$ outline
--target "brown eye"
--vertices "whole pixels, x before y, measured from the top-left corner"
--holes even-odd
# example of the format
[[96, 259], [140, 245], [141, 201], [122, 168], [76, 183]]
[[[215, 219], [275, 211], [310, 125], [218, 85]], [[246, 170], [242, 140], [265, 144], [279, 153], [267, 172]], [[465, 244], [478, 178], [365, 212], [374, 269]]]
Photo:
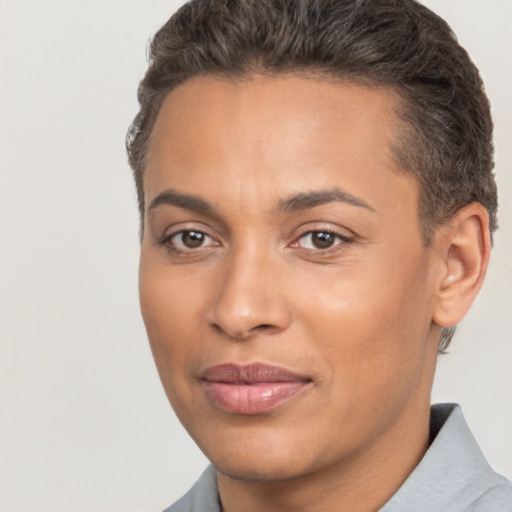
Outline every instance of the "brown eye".
[[194, 230], [183, 230], [178, 232], [177, 232], [168, 237], [162, 242], [170, 248], [173, 248], [179, 251], [185, 251], [218, 245], [218, 243], [210, 236], [203, 232]]
[[298, 244], [302, 249], [325, 250], [340, 244], [350, 242], [349, 239], [338, 234], [327, 231], [311, 231], [300, 237]]
[[181, 242], [185, 247], [190, 248], [196, 248], [201, 246], [204, 242], [205, 238], [205, 234], [200, 232], [194, 231], [184, 231], [177, 238], [181, 238]]
[[311, 234], [311, 241], [314, 246], [319, 249], [325, 249], [330, 247], [334, 244], [336, 240], [336, 236], [331, 233], [325, 232], [315, 232]]

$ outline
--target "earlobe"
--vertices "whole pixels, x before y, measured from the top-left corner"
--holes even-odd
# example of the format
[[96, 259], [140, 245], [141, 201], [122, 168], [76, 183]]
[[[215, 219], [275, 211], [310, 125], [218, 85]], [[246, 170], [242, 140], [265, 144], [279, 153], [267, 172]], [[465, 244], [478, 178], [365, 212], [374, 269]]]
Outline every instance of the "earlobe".
[[445, 229], [441, 230], [439, 243], [443, 262], [437, 293], [437, 297], [433, 320], [436, 324], [442, 327], [450, 327], [455, 325], [463, 319], [481, 288], [484, 280], [489, 260], [491, 247], [488, 214], [485, 208], [479, 203], [472, 203], [458, 211], [447, 224]]

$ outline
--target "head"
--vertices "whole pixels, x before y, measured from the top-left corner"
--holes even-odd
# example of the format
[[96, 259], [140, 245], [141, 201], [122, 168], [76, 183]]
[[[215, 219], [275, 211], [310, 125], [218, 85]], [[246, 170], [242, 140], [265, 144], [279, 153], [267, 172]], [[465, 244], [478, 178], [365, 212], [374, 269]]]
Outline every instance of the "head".
[[[417, 2], [406, 0], [237, 0], [206, 0], [187, 3], [158, 32], [152, 42], [150, 67], [138, 90], [141, 109], [128, 134], [128, 148], [137, 186], [142, 221], [141, 306], [153, 351], [166, 392], [182, 422], [206, 454], [224, 473], [249, 479], [287, 479], [356, 458], [368, 449], [385, 457], [383, 446], [391, 447], [427, 409], [438, 347], [450, 341], [448, 327], [460, 320], [481, 285], [488, 257], [489, 231], [495, 228], [496, 192], [492, 174], [491, 118], [479, 74], [444, 22]], [[240, 411], [240, 403], [252, 405], [251, 390], [220, 391], [233, 362], [244, 367], [242, 379], [251, 380], [262, 364], [284, 368], [284, 383], [266, 391], [279, 402], [256, 402], [263, 410]]]
[[[271, 75], [291, 73], [311, 75], [345, 83], [358, 83], [369, 87], [384, 86], [393, 89], [399, 99], [396, 114], [402, 128], [393, 149], [402, 171], [414, 175], [420, 185], [419, 212], [425, 243], [429, 245], [433, 231], [462, 207], [477, 201], [487, 209], [491, 234], [496, 228], [497, 193], [493, 172], [492, 122], [489, 105], [478, 70], [445, 21], [417, 2], [408, 0], [373, 1], [369, 0], [291, 1], [225, 1], [190, 1], [180, 8], [156, 34], [150, 48], [150, 66], [139, 87], [140, 110], [130, 128], [127, 138], [129, 161], [134, 172], [142, 229], [144, 224], [144, 174], [148, 148], [154, 125], [164, 99], [175, 87], [195, 76], [208, 75], [236, 79], [256, 73]], [[445, 350], [454, 334], [454, 329], [443, 329], [439, 350]]]

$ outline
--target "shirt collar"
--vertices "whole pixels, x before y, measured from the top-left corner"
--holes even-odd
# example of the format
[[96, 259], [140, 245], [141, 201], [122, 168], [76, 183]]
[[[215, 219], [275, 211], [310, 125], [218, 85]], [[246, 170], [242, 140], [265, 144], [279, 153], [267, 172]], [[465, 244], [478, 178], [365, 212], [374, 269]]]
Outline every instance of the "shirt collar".
[[432, 442], [424, 457], [402, 486], [379, 512], [432, 512], [432, 510], [442, 510], [448, 512], [452, 510], [463, 510], [482, 495], [493, 485], [496, 475], [487, 462], [469, 429], [460, 408], [457, 404], [440, 404], [432, 406], [430, 423]]

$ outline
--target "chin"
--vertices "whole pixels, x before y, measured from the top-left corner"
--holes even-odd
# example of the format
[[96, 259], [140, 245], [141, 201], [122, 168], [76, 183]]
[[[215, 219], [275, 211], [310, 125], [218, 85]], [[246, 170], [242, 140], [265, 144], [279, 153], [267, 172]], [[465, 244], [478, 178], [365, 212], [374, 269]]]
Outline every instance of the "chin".
[[288, 459], [278, 460], [269, 460], [268, 456], [257, 460], [246, 460], [239, 456], [239, 460], [225, 460], [223, 457], [222, 460], [212, 460], [212, 463], [217, 470], [232, 479], [249, 482], [274, 482], [285, 481], [297, 478], [304, 475], [308, 471], [300, 471], [302, 469]]
[[314, 455], [304, 448], [312, 443], [302, 439], [293, 439], [293, 429], [287, 429], [279, 435], [278, 429], [266, 428], [260, 428], [244, 434], [225, 432], [221, 439], [209, 439], [202, 443], [196, 437], [196, 441], [217, 470], [233, 479], [245, 481], [258, 481], [262, 482], [271, 481], [284, 481], [302, 476], [312, 470]]

